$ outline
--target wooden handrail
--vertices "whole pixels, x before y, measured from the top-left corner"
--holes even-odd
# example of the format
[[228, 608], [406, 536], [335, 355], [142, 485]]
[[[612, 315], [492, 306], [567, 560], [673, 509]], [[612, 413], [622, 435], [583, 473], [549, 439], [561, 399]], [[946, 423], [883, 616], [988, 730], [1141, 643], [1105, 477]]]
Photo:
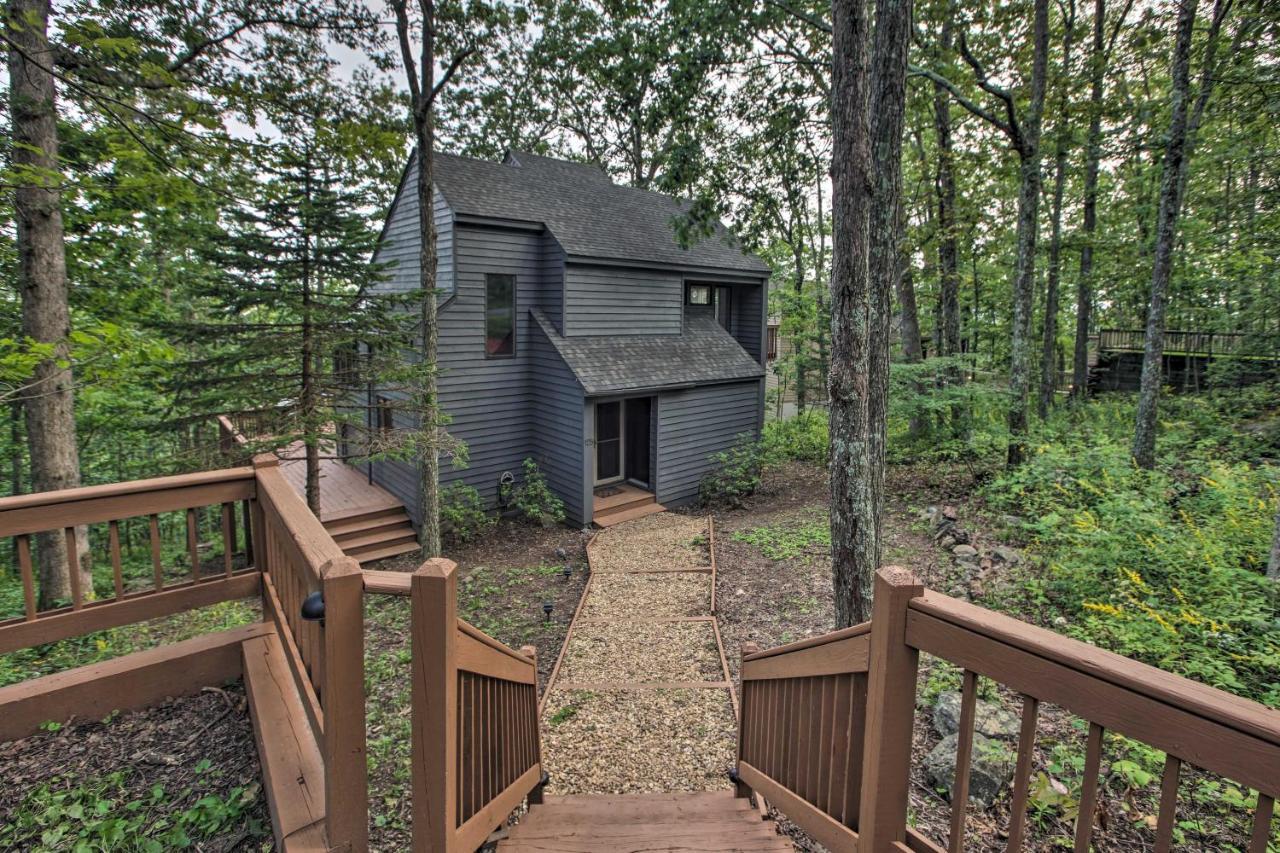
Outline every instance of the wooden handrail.
[[[739, 794], [754, 789], [831, 850], [939, 851], [943, 850], [906, 825], [918, 654], [924, 652], [960, 666], [964, 673], [949, 850], [962, 850], [967, 814], [965, 808], [979, 678], [988, 677], [1024, 696], [1008, 849], [1022, 849], [1039, 703], [1051, 702], [1089, 722], [1084, 784], [1075, 834], [1076, 850], [1089, 849], [1106, 731], [1116, 731], [1167, 753], [1156, 834], [1158, 849], [1168, 849], [1174, 825], [1179, 771], [1185, 762], [1259, 791], [1259, 799], [1247, 848], [1252, 853], [1266, 852], [1274, 800], [1280, 796], [1280, 712], [1057, 634], [925, 589], [904, 569], [885, 568], [877, 576], [870, 634], [863, 625], [764, 652], [750, 651], [743, 658], [744, 715], [739, 735]], [[811, 700], [813, 687], [842, 669], [866, 681], [865, 693], [855, 693], [849, 709]], [[848, 755], [847, 766], [859, 778], [857, 807], [847, 802], [853, 776], [825, 784], [826, 762]], [[858, 653], [849, 643], [869, 643], [866, 675], [857, 675]], [[855, 757], [844, 737], [860, 743]], [[830, 795], [843, 786], [844, 800]]]

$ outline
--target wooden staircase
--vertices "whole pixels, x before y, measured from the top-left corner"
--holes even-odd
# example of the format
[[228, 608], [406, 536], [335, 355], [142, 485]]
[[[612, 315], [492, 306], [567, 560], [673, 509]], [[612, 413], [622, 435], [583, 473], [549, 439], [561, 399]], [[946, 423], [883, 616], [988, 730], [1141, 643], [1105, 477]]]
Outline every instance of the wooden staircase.
[[353, 557], [363, 564], [416, 551], [419, 547], [416, 534], [409, 517], [402, 504], [360, 509], [325, 517], [322, 524], [347, 556]]
[[628, 484], [615, 487], [617, 493], [604, 496], [595, 496], [593, 503], [593, 525], [603, 528], [664, 511], [665, 507], [657, 502], [653, 493]]
[[787, 837], [778, 834], [772, 821], [764, 820], [746, 798], [736, 798], [731, 791], [639, 794], [546, 796], [543, 804], [534, 805], [496, 846], [499, 853], [672, 853], [717, 853], [771, 851], [790, 853], [795, 848]]

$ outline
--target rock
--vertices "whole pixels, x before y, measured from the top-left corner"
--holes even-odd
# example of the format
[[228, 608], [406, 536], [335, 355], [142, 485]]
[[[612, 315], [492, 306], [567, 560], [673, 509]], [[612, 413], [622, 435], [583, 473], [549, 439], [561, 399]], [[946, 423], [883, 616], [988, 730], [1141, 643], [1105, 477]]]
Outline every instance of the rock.
[[1020, 554], [1017, 550], [1007, 546], [996, 546], [991, 552], [993, 557], [1009, 565], [1017, 565], [1021, 560]]
[[956, 509], [952, 506], [944, 506], [941, 511], [941, 515], [945, 519], [953, 522], [959, 519]]
[[1067, 619], [1063, 616], [1058, 616], [1053, 619], [1053, 624], [1055, 627], [1064, 628], [1069, 624]]
[[[997, 705], [979, 699], [975, 706], [975, 732], [988, 738], [1015, 741], [1020, 734], [1020, 720], [1016, 715]], [[941, 738], [954, 734], [959, 730], [959, 721], [961, 710], [961, 695], [957, 690], [940, 694], [935, 703], [932, 716], [934, 729]]]
[[[1013, 777], [1015, 758], [1011, 751], [999, 741], [989, 739], [975, 732], [974, 736], [969, 781], [969, 800], [986, 809], [995, 801], [1001, 790]], [[955, 777], [958, 734], [951, 734], [938, 743], [924, 760], [926, 777], [930, 784], [951, 798]]]
[[990, 557], [983, 557], [979, 562], [979, 566], [984, 574], [992, 568], [993, 562]]
[[960, 559], [970, 559], [978, 557], [978, 550], [967, 544], [958, 544], [951, 549], [954, 556]]
[[945, 550], [949, 550], [957, 544], [958, 544], [954, 537], [949, 535], [945, 535], [938, 540], [938, 545]]
[[1024, 524], [1024, 520], [1018, 516], [1010, 514], [1005, 514], [1000, 517], [1000, 523], [1006, 527], [1013, 528], [1021, 527]]

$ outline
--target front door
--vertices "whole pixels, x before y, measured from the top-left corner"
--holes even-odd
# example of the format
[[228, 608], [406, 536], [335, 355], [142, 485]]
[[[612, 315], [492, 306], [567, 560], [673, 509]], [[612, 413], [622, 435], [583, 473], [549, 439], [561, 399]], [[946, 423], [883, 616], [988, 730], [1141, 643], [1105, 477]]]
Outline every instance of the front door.
[[622, 401], [599, 402], [595, 406], [595, 483], [600, 484], [614, 482], [623, 479], [623, 444]]
[[627, 480], [650, 487], [650, 436], [651, 398], [646, 397], [625, 400], [625, 475]]

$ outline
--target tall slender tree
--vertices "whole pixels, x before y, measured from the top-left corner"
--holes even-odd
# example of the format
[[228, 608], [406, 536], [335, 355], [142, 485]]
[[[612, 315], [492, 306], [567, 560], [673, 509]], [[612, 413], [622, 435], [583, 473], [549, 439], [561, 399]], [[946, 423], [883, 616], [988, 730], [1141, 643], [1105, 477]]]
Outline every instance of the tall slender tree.
[[1186, 170], [1194, 137], [1210, 97], [1214, 80], [1216, 44], [1221, 25], [1231, 5], [1231, 0], [1216, 0], [1204, 52], [1200, 85], [1194, 110], [1190, 103], [1191, 54], [1198, 0], [1183, 0], [1179, 6], [1171, 64], [1171, 97], [1170, 120], [1163, 154], [1150, 287], [1145, 328], [1143, 360], [1132, 452], [1136, 465], [1150, 470], [1155, 464], [1156, 424], [1159, 398], [1163, 377], [1165, 319], [1178, 225], [1186, 184]]

